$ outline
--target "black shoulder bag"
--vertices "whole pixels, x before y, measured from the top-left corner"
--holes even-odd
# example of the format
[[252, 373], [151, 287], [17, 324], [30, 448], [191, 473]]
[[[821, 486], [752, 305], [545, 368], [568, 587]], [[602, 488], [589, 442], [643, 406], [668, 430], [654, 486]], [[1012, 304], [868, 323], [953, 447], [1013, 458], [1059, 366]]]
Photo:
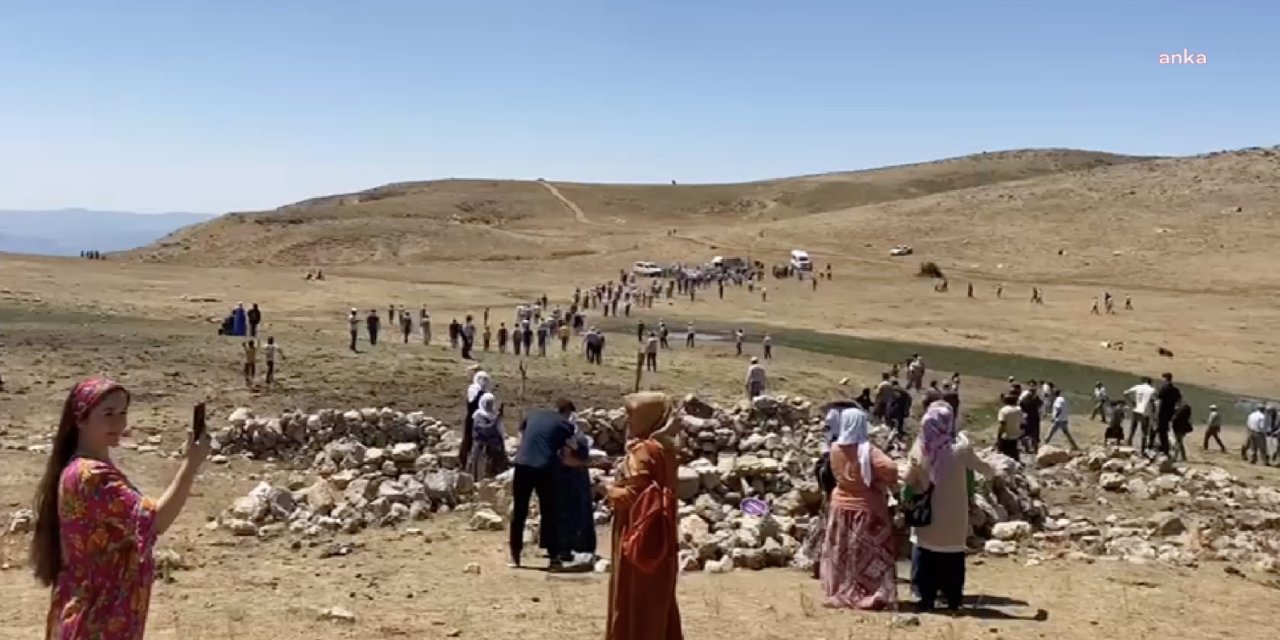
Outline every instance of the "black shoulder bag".
[[932, 509], [931, 500], [935, 485], [931, 484], [923, 493], [915, 496], [910, 503], [904, 505], [905, 522], [908, 526], [918, 528], [930, 526], [932, 519]]

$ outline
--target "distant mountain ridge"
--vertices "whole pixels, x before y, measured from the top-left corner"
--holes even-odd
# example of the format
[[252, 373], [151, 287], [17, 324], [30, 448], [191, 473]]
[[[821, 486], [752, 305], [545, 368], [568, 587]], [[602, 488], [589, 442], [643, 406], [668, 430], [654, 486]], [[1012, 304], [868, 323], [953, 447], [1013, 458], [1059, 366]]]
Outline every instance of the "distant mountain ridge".
[[14, 253], [57, 256], [75, 256], [86, 250], [105, 252], [123, 251], [147, 245], [179, 229], [214, 219], [218, 215], [182, 212], [151, 214], [115, 211], [99, 211], [75, 208], [56, 210], [0, 210], [0, 253]]

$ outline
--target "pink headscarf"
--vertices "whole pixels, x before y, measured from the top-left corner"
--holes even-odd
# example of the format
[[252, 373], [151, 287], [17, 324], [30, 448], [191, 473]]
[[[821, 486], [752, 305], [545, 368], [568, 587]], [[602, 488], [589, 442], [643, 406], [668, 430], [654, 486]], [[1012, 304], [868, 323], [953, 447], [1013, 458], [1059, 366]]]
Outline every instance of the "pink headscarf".
[[105, 376], [97, 375], [89, 378], [77, 384], [74, 390], [74, 411], [77, 419], [84, 419], [110, 392], [118, 390], [123, 391], [128, 398], [129, 392], [121, 385]]
[[955, 441], [954, 414], [952, 407], [943, 400], [931, 403], [921, 421], [924, 461], [928, 466], [930, 481], [936, 484], [952, 458], [952, 446]]

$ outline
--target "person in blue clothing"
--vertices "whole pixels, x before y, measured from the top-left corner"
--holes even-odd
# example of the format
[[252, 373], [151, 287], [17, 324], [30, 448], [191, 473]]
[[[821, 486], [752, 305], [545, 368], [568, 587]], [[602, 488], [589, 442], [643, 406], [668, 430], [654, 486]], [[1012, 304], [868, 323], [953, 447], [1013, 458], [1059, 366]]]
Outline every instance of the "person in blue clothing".
[[[527, 414], [520, 427], [521, 441], [515, 457], [512, 484], [513, 510], [509, 533], [510, 567], [521, 567], [524, 527], [528, 517], [530, 501], [535, 492], [538, 498], [541, 515], [540, 537], [548, 543], [551, 570], [564, 569], [565, 562], [573, 562], [572, 549], [565, 548], [567, 537], [560, 532], [562, 519], [560, 511], [567, 501], [562, 469], [567, 458], [570, 464], [582, 464], [587, 460], [589, 451], [585, 439], [574, 439], [576, 430], [570, 419], [577, 409], [571, 401], [563, 399], [557, 401], [555, 409], [537, 409]], [[573, 451], [565, 451], [572, 438]]]

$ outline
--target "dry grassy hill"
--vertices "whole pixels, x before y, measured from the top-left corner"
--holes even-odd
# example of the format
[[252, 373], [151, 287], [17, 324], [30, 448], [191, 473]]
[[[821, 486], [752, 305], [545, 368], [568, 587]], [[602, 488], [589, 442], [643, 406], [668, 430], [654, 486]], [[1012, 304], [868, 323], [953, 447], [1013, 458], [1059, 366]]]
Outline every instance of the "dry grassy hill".
[[266, 212], [230, 214], [212, 222], [182, 230], [149, 247], [128, 253], [133, 259], [205, 265], [256, 263], [303, 265], [419, 263], [446, 260], [491, 260], [536, 259], [601, 253], [639, 245], [639, 240], [672, 227], [688, 230], [731, 222], [738, 225], [789, 220], [818, 213], [948, 193], [988, 185], [1135, 163], [1148, 159], [1087, 151], [1050, 149], [987, 153], [913, 165], [728, 185], [602, 185], [532, 181], [452, 180], [392, 184], [358, 193], [316, 198]]
[[921, 259], [933, 260], [953, 274], [983, 274], [1017, 282], [1048, 284], [1121, 284], [1173, 291], [1212, 291], [1244, 294], [1280, 290], [1280, 272], [1274, 268], [1280, 258], [1280, 148], [1235, 151], [1188, 158], [1168, 158], [1034, 178], [826, 212], [794, 220], [741, 227], [706, 235], [723, 248], [738, 247], [784, 255], [788, 247], [807, 247], [819, 261], [826, 258], [888, 263], [887, 249], [894, 244], [909, 243], [917, 250], [911, 266]]

